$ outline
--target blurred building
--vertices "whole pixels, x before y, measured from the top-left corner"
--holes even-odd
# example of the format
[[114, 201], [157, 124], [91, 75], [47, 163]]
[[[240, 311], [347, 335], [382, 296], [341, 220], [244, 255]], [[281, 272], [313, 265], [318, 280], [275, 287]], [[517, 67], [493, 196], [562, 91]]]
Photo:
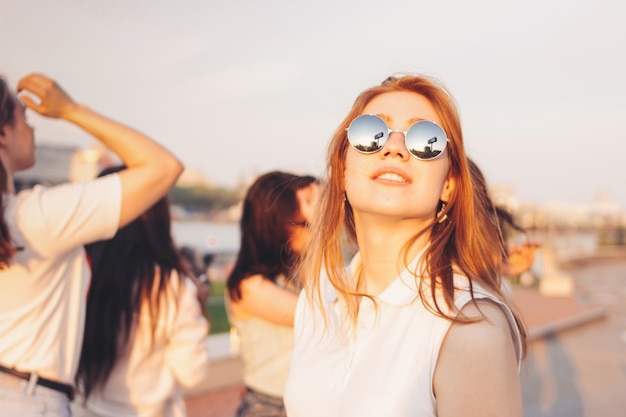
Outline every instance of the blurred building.
[[38, 184], [50, 186], [68, 182], [77, 182], [95, 178], [103, 167], [114, 163], [113, 159], [109, 156], [107, 151], [102, 147], [82, 148], [64, 145], [41, 144], [36, 146], [35, 153], [36, 163], [32, 168], [18, 172], [13, 176], [17, 191]]
[[71, 166], [74, 155], [78, 148], [69, 146], [49, 145], [36, 145], [35, 152], [36, 163], [32, 168], [19, 172], [14, 175], [16, 190], [28, 188], [36, 184], [53, 185], [63, 183], [69, 181], [69, 167]]
[[205, 177], [201, 170], [197, 169], [186, 168], [179, 178], [177, 184], [178, 185], [184, 187], [194, 187], [198, 186], [203, 187], [212, 187], [213, 183]]
[[[508, 209], [515, 215], [522, 226], [533, 229], [551, 227], [575, 229], [596, 229], [609, 226], [626, 227], [626, 214], [609, 194], [599, 193], [595, 200], [585, 204], [566, 202], [547, 202], [540, 204], [521, 203], [516, 199], [513, 187], [495, 185], [489, 189], [495, 203]], [[36, 184], [50, 185], [87, 180], [95, 177], [101, 169], [121, 163], [118, 158], [97, 142], [92, 148], [82, 148], [64, 145], [39, 144], [35, 149], [36, 163], [33, 168], [16, 173], [15, 178], [16, 191], [31, 187]], [[199, 170], [187, 169], [180, 178], [179, 185], [186, 186], [211, 186], [212, 182], [204, 177]], [[228, 219], [238, 219], [241, 213], [241, 207], [238, 203], [227, 212]], [[245, 189], [253, 179], [249, 177], [248, 181], [243, 181], [238, 187]]]

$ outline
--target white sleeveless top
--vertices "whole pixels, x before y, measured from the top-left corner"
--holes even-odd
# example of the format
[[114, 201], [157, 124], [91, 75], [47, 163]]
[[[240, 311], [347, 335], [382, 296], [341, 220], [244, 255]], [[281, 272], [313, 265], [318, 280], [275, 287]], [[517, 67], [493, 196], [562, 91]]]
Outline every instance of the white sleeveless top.
[[291, 353], [293, 345], [293, 328], [288, 326], [281, 326], [256, 317], [243, 320], [231, 320], [236, 329], [240, 340], [240, 347], [243, 364], [244, 385], [262, 393], [282, 398], [285, 384], [289, 369]]
[[[293, 327], [273, 323], [257, 317], [253, 317], [243, 320], [237, 320], [229, 312], [229, 320], [237, 330], [243, 364], [243, 379], [246, 386], [264, 394], [282, 398], [290, 364], [294, 340]], [[289, 286], [281, 275], [277, 280], [276, 285], [294, 291], [299, 291]]]
[[[425, 307], [418, 295], [417, 282], [411, 271], [415, 271], [416, 260], [376, 298], [378, 312], [369, 298], [362, 297], [356, 327], [350, 326], [345, 311], [335, 289], [322, 273], [322, 301], [327, 314], [326, 324], [318, 306], [312, 305], [304, 292], [300, 295], [295, 318], [295, 344], [284, 399], [289, 417], [354, 417], [383, 416], [406, 417], [411, 416], [436, 417], [436, 402], [432, 388], [433, 377], [442, 342], [451, 324], [449, 320], [436, 316]], [[519, 356], [521, 349], [520, 333], [510, 310], [499, 300], [474, 283], [474, 297], [492, 299], [501, 306], [509, 320]], [[455, 274], [456, 295], [455, 304], [459, 310], [470, 300], [467, 278]], [[360, 264], [358, 253], [350, 266], [353, 273]], [[444, 310], [446, 302], [440, 301], [440, 305]]]

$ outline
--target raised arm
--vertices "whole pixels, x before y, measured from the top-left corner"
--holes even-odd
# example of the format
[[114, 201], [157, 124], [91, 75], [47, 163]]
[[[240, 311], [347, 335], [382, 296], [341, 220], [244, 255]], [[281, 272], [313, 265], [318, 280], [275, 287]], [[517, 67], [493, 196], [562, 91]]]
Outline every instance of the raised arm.
[[257, 274], [246, 278], [240, 283], [242, 296], [240, 300], [231, 304], [235, 317], [241, 319], [245, 319], [251, 316], [256, 316], [276, 324], [287, 326], [293, 326], [294, 322], [295, 312], [298, 299], [298, 294], [292, 292], [282, 288], [262, 276]]
[[39, 103], [26, 94], [20, 94], [21, 99], [27, 107], [44, 116], [66, 120], [78, 126], [99, 140], [119, 157], [128, 169], [119, 173], [122, 186], [122, 203], [119, 227], [126, 225], [150, 207], [172, 187], [183, 170], [183, 165], [172, 153], [145, 135], [129, 127], [110, 119], [75, 101], [52, 80], [43, 74], [30, 74], [19, 81], [17, 87], [18, 93], [29, 92], [38, 97]]

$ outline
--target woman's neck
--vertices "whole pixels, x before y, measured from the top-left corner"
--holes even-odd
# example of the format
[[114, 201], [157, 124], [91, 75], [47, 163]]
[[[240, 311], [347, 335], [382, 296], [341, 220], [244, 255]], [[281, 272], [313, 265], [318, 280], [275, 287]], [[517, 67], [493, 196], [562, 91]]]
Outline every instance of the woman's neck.
[[15, 189], [12, 170], [10, 169], [10, 165], [6, 159], [7, 159], [3, 149], [0, 148], [0, 164], [2, 164], [2, 167], [0, 167], [0, 170], [3, 170], [6, 178], [6, 184], [3, 190], [5, 193], [15, 194]]
[[7, 175], [7, 184], [5, 189], [7, 193], [14, 194], [15, 194], [15, 188], [13, 179], [12, 175]]
[[415, 221], [373, 222], [360, 222], [355, 218], [357, 238], [362, 265], [362, 269], [358, 283], [357, 291], [372, 295], [378, 295], [393, 281], [406, 266], [404, 262], [406, 258], [410, 262], [426, 245], [428, 241], [428, 232], [421, 236], [406, 249], [406, 244], [415, 236], [422, 226], [418, 226]]

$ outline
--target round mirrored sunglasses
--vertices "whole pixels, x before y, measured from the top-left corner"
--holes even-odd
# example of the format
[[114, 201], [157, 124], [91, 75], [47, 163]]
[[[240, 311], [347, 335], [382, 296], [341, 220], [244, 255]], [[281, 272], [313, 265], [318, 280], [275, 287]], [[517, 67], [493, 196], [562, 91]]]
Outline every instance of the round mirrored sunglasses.
[[436, 158], [443, 153], [446, 147], [448, 139], [442, 127], [433, 122], [424, 120], [414, 123], [406, 131], [390, 129], [383, 119], [375, 115], [365, 114], [355, 118], [346, 130], [349, 142], [354, 149], [362, 153], [368, 154], [377, 152], [383, 148], [387, 142], [390, 134], [393, 132], [398, 132], [403, 134], [405, 139], [405, 146], [412, 156], [421, 160], [431, 160]]

